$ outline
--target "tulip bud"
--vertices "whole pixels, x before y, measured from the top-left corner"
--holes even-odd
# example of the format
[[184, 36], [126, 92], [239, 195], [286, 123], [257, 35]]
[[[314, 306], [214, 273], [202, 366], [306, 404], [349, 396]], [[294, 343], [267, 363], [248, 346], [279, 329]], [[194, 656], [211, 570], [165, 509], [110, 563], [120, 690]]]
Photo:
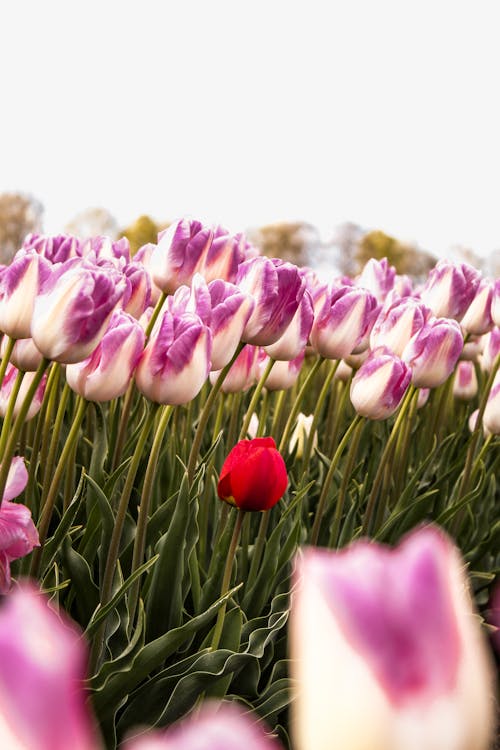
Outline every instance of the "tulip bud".
[[294, 746], [298, 750], [434, 750], [487, 750], [492, 737], [494, 708], [492, 663], [466, 585], [463, 561], [449, 539], [436, 528], [425, 527], [411, 533], [393, 550], [372, 542], [360, 541], [341, 551], [308, 548], [296, 562], [296, 588], [290, 618], [291, 664], [297, 689], [292, 705]]
[[32, 249], [52, 263], [52, 264], [64, 262], [79, 255], [81, 245], [80, 241], [77, 237], [70, 235], [47, 236], [45, 235], [32, 233], [27, 236], [23, 243], [23, 249], [28, 250]]
[[50, 271], [50, 265], [48, 261], [37, 254], [35, 250], [24, 251], [20, 250], [15, 256], [11, 264], [3, 270], [0, 280], [0, 330], [14, 339], [22, 339], [31, 337], [30, 329], [33, 312], [34, 300]]
[[264, 348], [267, 354], [272, 358], [276, 360], [293, 360], [304, 353], [309, 337], [313, 323], [314, 315], [313, 305], [311, 297], [308, 291], [306, 290], [299, 305], [297, 311], [282, 336], [274, 343]]
[[[302, 413], [299, 413], [296, 426], [292, 434], [289, 445], [289, 453], [292, 454], [296, 448], [295, 456], [296, 460], [302, 458], [307, 440], [309, 436], [314, 416], [313, 413], [307, 416]], [[312, 446], [313, 450], [317, 447], [318, 442], [317, 437], [317, 432], [314, 433]]]
[[100, 747], [89, 711], [84, 688], [86, 654], [81, 633], [62, 613], [56, 613], [48, 601], [31, 587], [23, 586], [13, 591], [6, 599], [0, 613], [0, 736], [4, 750], [96, 750]]
[[92, 354], [82, 362], [67, 365], [66, 370], [67, 382], [74, 391], [87, 400], [98, 402], [105, 402], [124, 394], [131, 380], [136, 367], [143, 351], [145, 340], [145, 335], [141, 326], [134, 318], [120, 310], [114, 313], [106, 330], [103, 337]]
[[261, 723], [249, 718], [249, 714], [234, 706], [223, 702], [221, 705], [204, 705], [202, 710], [164, 731], [153, 731], [126, 744], [125, 750], [243, 750], [279, 750], [280, 746], [275, 740], [265, 734]]
[[201, 222], [184, 219], [173, 223], [164, 231], [159, 234], [157, 246], [153, 250], [150, 261], [150, 270], [154, 283], [165, 293], [172, 293], [183, 284], [190, 284], [193, 276], [202, 266], [206, 255], [213, 239], [213, 230], [208, 227], [204, 227]]
[[471, 266], [465, 263], [451, 263], [446, 260], [441, 260], [429, 274], [428, 278], [420, 294], [423, 303], [432, 310], [433, 314], [437, 317], [453, 318], [457, 320], [461, 319], [474, 298], [480, 282], [480, 274]]
[[374, 349], [384, 345], [400, 357], [409, 340], [421, 329], [431, 316], [431, 311], [416, 299], [409, 297], [404, 297], [397, 300], [381, 310], [373, 326], [370, 336], [370, 347]]
[[500, 433], [500, 376], [498, 373], [490, 391], [484, 412], [483, 419], [483, 426], [486, 433], [490, 434], [499, 435]]
[[322, 356], [331, 359], [341, 359], [353, 353], [359, 353], [368, 347], [368, 338], [378, 312], [376, 298], [365, 289], [343, 285], [345, 286], [331, 288], [320, 311], [314, 321], [311, 333], [311, 343], [314, 350]]
[[285, 493], [288, 483], [285, 462], [276, 447], [275, 441], [270, 437], [239, 441], [229, 453], [221, 469], [217, 490], [219, 498], [243, 510], [250, 511], [261, 511], [268, 510], [274, 506]]
[[106, 329], [110, 318], [115, 308], [122, 298], [127, 286], [125, 278], [111, 266], [96, 266], [87, 260], [75, 259], [53, 269], [35, 300], [31, 330], [31, 334], [35, 344], [42, 354], [49, 359], [68, 364], [82, 361], [95, 349]]
[[402, 359], [410, 365], [412, 372], [412, 381], [415, 386], [433, 388], [443, 384], [452, 372], [459, 358], [463, 348], [463, 339], [460, 327], [456, 321], [448, 319], [431, 319], [409, 342], [403, 352]]
[[[9, 363], [7, 367], [4, 379], [0, 389], [0, 416], [5, 417], [15, 381], [18, 375], [19, 371], [15, 366]], [[26, 372], [23, 377], [19, 391], [16, 398], [13, 413], [13, 419], [17, 417], [35, 376], [35, 372]], [[26, 417], [26, 421], [32, 419], [40, 410], [45, 392], [47, 377], [45, 372], [40, 383], [30, 404]]]
[[[39, 539], [37, 530], [32, 520], [30, 510], [23, 504], [10, 501], [25, 489], [28, 480], [28, 476], [22, 457], [14, 457], [11, 463], [3, 496], [0, 502], [0, 594], [7, 594], [11, 585], [10, 566], [11, 562], [30, 553], [35, 546], [39, 546]], [[0, 701], [0, 715], [1, 713], [1, 699]], [[5, 747], [2, 743], [0, 746]]]
[[357, 372], [352, 381], [350, 391], [350, 399], [357, 413], [365, 417], [376, 420], [385, 419], [391, 416], [399, 406], [411, 380], [411, 370], [404, 362], [387, 349], [381, 348], [374, 351]]
[[[236, 393], [248, 390], [257, 380], [259, 376], [260, 364], [266, 356], [262, 349], [249, 345], [245, 345], [230, 368], [222, 384], [221, 389], [224, 393]], [[210, 381], [213, 385], [219, 377], [220, 371], [213, 370], [210, 374]]]
[[[294, 359], [289, 361], [279, 360], [275, 362], [266, 380], [265, 385], [266, 389], [270, 391], [281, 390], [285, 390], [291, 388], [296, 382], [303, 364], [305, 356], [304, 350]], [[260, 364], [261, 374], [269, 362], [267, 356]]]
[[383, 302], [394, 287], [396, 275], [396, 271], [394, 267], [389, 265], [387, 258], [380, 259], [370, 258], [365, 265], [361, 273], [356, 279], [356, 286], [363, 287], [371, 292], [379, 303]]
[[211, 304], [211, 317], [210, 326], [213, 338], [211, 370], [221, 370], [230, 362], [240, 342], [244, 329], [253, 310], [255, 304], [251, 296], [243, 292], [236, 286], [222, 280], [213, 280], [208, 286]]
[[493, 283], [482, 280], [479, 284], [475, 295], [461, 320], [461, 327], [465, 332], [479, 336], [484, 334], [491, 330], [493, 326], [493, 321], [491, 315], [491, 309], [493, 294]]
[[[25, 372], [33, 372], [37, 370], [42, 361], [43, 357], [35, 345], [31, 338], [17, 340], [14, 345], [9, 361], [19, 369]], [[3, 358], [5, 354], [7, 343], [7, 339], [4, 337], [0, 346], [0, 356]]]
[[197, 315], [190, 313], [175, 316], [167, 310], [155, 327], [138, 364], [135, 376], [137, 387], [147, 398], [156, 403], [176, 405], [188, 403], [198, 394], [207, 378], [210, 366], [211, 344], [212, 339], [210, 330]]
[[491, 371], [497, 357], [500, 353], [500, 328], [496, 327], [492, 329], [492, 331], [485, 335], [482, 340], [482, 366], [487, 372]]
[[239, 265], [236, 283], [242, 291], [252, 296], [255, 301], [255, 306], [243, 333], [242, 340], [253, 345], [264, 346], [275, 343], [283, 335], [297, 311], [305, 291], [305, 281], [301, 276], [297, 267], [292, 264], [275, 259], [271, 260], [260, 255]]
[[473, 362], [467, 361], [460, 361], [457, 366], [453, 386], [453, 394], [457, 399], [467, 401], [472, 400], [477, 393], [478, 387], [477, 378]]

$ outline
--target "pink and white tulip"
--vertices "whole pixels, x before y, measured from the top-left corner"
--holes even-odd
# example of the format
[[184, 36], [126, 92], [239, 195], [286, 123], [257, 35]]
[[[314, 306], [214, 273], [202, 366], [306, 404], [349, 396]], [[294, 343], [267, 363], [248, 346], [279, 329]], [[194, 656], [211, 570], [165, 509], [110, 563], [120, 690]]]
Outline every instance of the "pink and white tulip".
[[493, 321], [495, 326], [500, 327], [500, 279], [497, 279], [494, 284], [492, 301], [491, 308], [491, 313]]
[[212, 335], [210, 330], [196, 314], [188, 313], [174, 316], [168, 309], [156, 324], [146, 347], [139, 361], [135, 375], [135, 379], [138, 389], [150, 400], [157, 403], [175, 405], [188, 403], [198, 394], [207, 378], [210, 366]]
[[[292, 360], [276, 360], [265, 382], [265, 386], [269, 391], [280, 390], [285, 390], [293, 387], [297, 380], [304, 361], [305, 355], [304, 351]], [[260, 364], [261, 373], [263, 372], [268, 362], [268, 356]]]
[[151, 279], [149, 273], [142, 263], [132, 261], [123, 267], [123, 273], [127, 281], [127, 289], [124, 295], [122, 304], [123, 310], [138, 320], [151, 303]]
[[35, 299], [42, 285], [50, 272], [51, 264], [37, 253], [34, 249], [25, 251], [21, 250], [17, 253], [10, 265], [3, 270], [0, 279], [0, 330], [12, 338], [17, 339], [29, 338]]
[[402, 359], [410, 365], [412, 373], [412, 383], [418, 388], [434, 388], [445, 382], [452, 372], [463, 350], [463, 338], [459, 324], [451, 319], [442, 318], [429, 320], [408, 343], [403, 352]]
[[[21, 371], [28, 372], [35, 372], [43, 360], [43, 356], [39, 351], [31, 338], [25, 338], [16, 340], [10, 358], [10, 362]], [[5, 354], [7, 343], [7, 339], [3, 337], [0, 347], [0, 355], [2, 358]]]
[[31, 587], [25, 585], [17, 588], [7, 597], [0, 611], [0, 746], [6, 750], [98, 750], [102, 747], [92, 719], [83, 685], [86, 674], [86, 651], [80, 630], [61, 613], [56, 612], [45, 597]]
[[482, 338], [482, 353], [481, 362], [484, 369], [489, 372], [492, 369], [497, 358], [500, 353], [500, 328], [496, 327]]
[[204, 226], [200, 221], [181, 219], [172, 224], [158, 236], [158, 243], [154, 248], [150, 256], [149, 266], [153, 281], [164, 293], [172, 293], [183, 284], [189, 285], [195, 273], [200, 271], [213, 239], [213, 232], [212, 228]]
[[113, 312], [122, 299], [127, 287], [126, 278], [110, 264], [97, 266], [85, 259], [73, 259], [58, 267], [54, 267], [35, 300], [31, 330], [31, 334], [36, 346], [46, 358], [66, 364], [70, 364], [81, 361], [90, 355], [101, 339]]
[[[10, 400], [14, 384], [20, 371], [14, 365], [10, 364], [7, 367], [2, 385], [0, 389], [0, 416], [5, 417]], [[31, 371], [24, 374], [16, 399], [12, 415], [14, 419], [18, 416], [29, 389], [35, 376], [34, 372]], [[32, 399], [26, 417], [26, 421], [31, 420], [40, 410], [44, 397], [47, 379], [47, 375], [45, 372]]]
[[322, 356], [331, 359], [341, 359], [353, 353], [359, 353], [368, 347], [369, 336], [377, 315], [378, 307], [376, 299], [370, 292], [363, 288], [343, 285], [330, 288], [322, 306], [315, 318], [312, 328], [310, 338], [313, 349]]
[[239, 265], [247, 258], [246, 252], [247, 242], [243, 234], [232, 235], [222, 227], [215, 227], [213, 230], [213, 238], [199, 268], [199, 272], [203, 275], [207, 283], [219, 279], [233, 283], [235, 282]]
[[109, 237], [105, 236], [93, 236], [82, 242], [78, 253], [82, 257], [90, 256], [98, 260], [104, 260], [112, 262], [116, 267], [121, 269], [131, 261], [129, 240], [124, 236], [117, 240], [113, 240]]
[[357, 372], [352, 381], [350, 389], [350, 399], [357, 413], [365, 417], [375, 420], [385, 419], [391, 416], [399, 406], [411, 381], [411, 371], [407, 364], [387, 349], [382, 348], [375, 350]]
[[483, 428], [487, 434], [500, 435], [500, 376], [498, 373], [490, 391], [484, 412], [483, 419]]
[[214, 280], [207, 284], [210, 296], [211, 312], [210, 326], [213, 338], [211, 362], [211, 370], [221, 370], [230, 362], [239, 344], [246, 325], [255, 305], [253, 298], [244, 292], [237, 286], [222, 280]]
[[57, 235], [53, 236], [30, 233], [25, 239], [23, 243], [23, 249], [28, 250], [32, 249], [52, 263], [52, 264], [64, 262], [81, 254], [81, 242], [76, 236], [68, 235]]
[[460, 322], [463, 330], [467, 333], [479, 336], [485, 334], [493, 328], [493, 320], [491, 314], [491, 310], [493, 295], [493, 283], [482, 279], [479, 284], [475, 295]]
[[370, 338], [370, 347], [374, 349], [380, 346], [385, 346], [401, 358], [404, 349], [411, 338], [422, 328], [432, 315], [430, 310], [413, 297], [403, 297], [395, 301], [387, 307], [385, 306], [380, 312], [371, 331]]
[[[247, 390], [259, 379], [261, 363], [267, 358], [264, 352], [260, 347], [256, 347], [247, 344], [243, 348], [234, 362], [231, 366], [222, 384], [221, 389], [224, 393], [239, 393]], [[213, 385], [221, 372], [215, 370], [210, 373], [210, 381]]]
[[460, 361], [457, 366], [453, 385], [453, 394], [457, 399], [465, 401], [470, 401], [476, 396], [478, 389], [478, 383], [474, 364], [470, 361]]
[[396, 268], [390, 265], [387, 258], [379, 260], [372, 258], [367, 261], [360, 275], [356, 278], [355, 282], [357, 286], [362, 287], [370, 291], [375, 297], [378, 303], [384, 302], [389, 293], [393, 290], [396, 279]]
[[90, 356], [81, 362], [67, 365], [66, 370], [66, 378], [69, 385], [74, 391], [87, 400], [97, 402], [105, 402], [124, 394], [131, 380], [136, 367], [143, 352], [145, 341], [145, 334], [141, 326], [131, 315], [119, 310], [114, 313], [102, 339]]
[[423, 303], [430, 308], [436, 317], [446, 317], [461, 320], [474, 298], [478, 289], [481, 277], [478, 271], [466, 263], [452, 263], [446, 260], [442, 260], [432, 269], [425, 284], [420, 293]]
[[282, 336], [273, 344], [264, 347], [267, 354], [275, 360], [282, 360], [289, 361], [296, 358], [305, 351], [305, 347], [308, 342], [313, 323], [314, 315], [313, 303], [309, 292], [306, 290], [299, 305], [297, 311]]
[[297, 687], [292, 705], [294, 749], [307, 750], [487, 750], [492, 737], [495, 707], [491, 658], [466, 585], [464, 564], [452, 542], [436, 528], [425, 527], [411, 533], [394, 550], [362, 539], [342, 551], [308, 548], [297, 558], [295, 576], [297, 589], [292, 601], [290, 633], [292, 676]]

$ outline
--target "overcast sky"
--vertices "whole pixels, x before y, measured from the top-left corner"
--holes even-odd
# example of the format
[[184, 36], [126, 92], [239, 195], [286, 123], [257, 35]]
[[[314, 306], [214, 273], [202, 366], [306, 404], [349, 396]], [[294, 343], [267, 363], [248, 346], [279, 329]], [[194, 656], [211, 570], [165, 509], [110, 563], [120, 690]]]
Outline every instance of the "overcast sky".
[[0, 113], [0, 190], [30, 191], [44, 203], [46, 230], [56, 232], [82, 208], [104, 205], [125, 225], [143, 212], [164, 220], [186, 215], [227, 225], [232, 231], [277, 220], [305, 220], [317, 225], [326, 236], [338, 223], [349, 220], [371, 228], [377, 227], [443, 255], [452, 243], [465, 244], [484, 254], [500, 246], [500, 144], [498, 0], [301, 0], [133, 0], [13, 0], [0, 5], [1, 108]]

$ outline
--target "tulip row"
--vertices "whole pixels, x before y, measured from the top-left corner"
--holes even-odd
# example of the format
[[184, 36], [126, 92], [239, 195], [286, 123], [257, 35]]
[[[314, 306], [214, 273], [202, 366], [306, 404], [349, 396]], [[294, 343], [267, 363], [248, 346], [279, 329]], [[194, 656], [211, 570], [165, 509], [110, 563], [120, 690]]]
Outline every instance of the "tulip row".
[[[301, 544], [341, 547], [363, 535], [394, 545], [419, 523], [434, 520], [453, 536], [469, 562], [477, 605], [485, 608], [500, 562], [497, 472], [500, 425], [500, 281], [487, 281], [471, 267], [440, 262], [418, 289], [383, 261], [369, 261], [360, 277], [323, 284], [311, 270], [261, 256], [242, 236], [182, 219], [131, 258], [126, 240], [29, 236], [9, 267], [0, 271], [1, 386], [0, 391], [0, 593], [9, 594], [13, 580], [29, 573], [62, 609], [79, 622], [91, 644], [89, 673], [93, 704], [105, 742], [111, 747], [138, 724], [167, 725], [205, 698], [241, 697], [276, 729], [286, 744], [290, 682], [286, 625], [290, 603], [292, 559]], [[386, 670], [401, 671], [397, 660], [416, 660], [402, 681], [435, 680], [448, 702], [460, 648], [435, 677], [409, 624], [400, 592], [413, 585], [390, 566], [414, 548], [409, 541], [399, 557], [388, 555], [387, 572], [348, 595], [351, 566], [340, 555], [327, 590], [335, 593], [337, 626], [353, 648], [371, 663], [369, 636], [363, 623], [383, 585], [395, 593], [386, 610], [372, 610], [395, 653], [386, 664], [371, 666], [387, 693], [390, 706], [397, 705]], [[348, 746], [348, 735], [335, 746], [307, 729], [296, 731], [297, 748]], [[425, 591], [431, 612], [421, 607], [425, 621], [451, 624], [452, 616], [437, 609], [438, 593]], [[441, 561], [451, 544], [432, 531], [422, 546]], [[379, 746], [412, 747], [402, 729], [404, 742], [381, 730]], [[448, 592], [443, 561], [428, 578]], [[312, 702], [318, 702], [306, 669], [296, 672]], [[369, 545], [366, 560], [375, 569], [387, 554]], [[327, 663], [328, 637], [307, 660]], [[338, 695], [327, 712], [353, 713]], [[490, 721], [482, 735], [472, 723], [478, 748], [486, 747]], [[410, 713], [397, 712], [398, 721], [411, 723], [413, 703], [400, 699]], [[310, 726], [311, 712], [297, 699], [297, 715], [308, 714], [301, 726]], [[488, 717], [485, 678], [477, 695]], [[299, 615], [293, 632], [307, 632], [307, 618]], [[438, 739], [435, 747], [475, 747]], [[311, 557], [311, 571], [320, 571], [322, 557]], [[344, 620], [345, 596], [353, 605], [353, 613]], [[429, 640], [449, 637], [438, 626]], [[464, 650], [477, 636], [461, 635]], [[358, 676], [357, 667], [347, 659], [346, 670]], [[396, 652], [400, 637], [410, 650]], [[474, 700], [460, 688], [460, 701]], [[24, 504], [12, 499], [24, 492]]]

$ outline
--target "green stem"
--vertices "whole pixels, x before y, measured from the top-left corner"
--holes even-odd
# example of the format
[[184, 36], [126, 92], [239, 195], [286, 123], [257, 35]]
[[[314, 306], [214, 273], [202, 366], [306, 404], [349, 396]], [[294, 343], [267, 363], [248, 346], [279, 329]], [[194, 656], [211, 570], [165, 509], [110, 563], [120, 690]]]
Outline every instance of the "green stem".
[[25, 372], [18, 370], [10, 395], [3, 423], [0, 438], [0, 460], [4, 453], [14, 411], [17, 399]]
[[5, 375], [16, 340], [11, 337], [6, 336], [6, 341], [7, 341], [4, 354], [0, 362], [0, 389], [2, 386]]
[[[131, 571], [131, 575], [142, 565], [144, 558], [148, 518], [155, 475], [165, 433], [173, 410], [173, 406], [168, 405], [163, 407], [153, 440], [145, 475], [138, 514], [136, 533], [134, 541]], [[131, 587], [129, 598], [129, 619], [131, 624], [133, 623], [140, 590], [140, 578]]]
[[47, 495], [53, 471], [57, 449], [61, 433], [66, 407], [70, 392], [70, 387], [66, 381], [62, 390], [51, 436], [49, 451], [43, 466], [43, 475], [41, 503], [42, 508]]
[[246, 436], [252, 415], [256, 408], [261, 392], [274, 365], [276, 360], [270, 358], [268, 363], [255, 388], [250, 402], [243, 421], [239, 436], [239, 440], [243, 440]]
[[[229, 590], [233, 565], [242, 524], [245, 514], [244, 510], [239, 509], [230, 544], [226, 561], [221, 589], [221, 597], [225, 595]], [[216, 623], [213, 634], [211, 646], [212, 651], [217, 650], [222, 633], [227, 603], [225, 601], [219, 610]]]
[[361, 415], [356, 415], [352, 421], [339, 444], [331, 461], [327, 474], [325, 478], [315, 514], [310, 543], [317, 546], [321, 522], [323, 517], [326, 501], [332, 480], [342, 454], [352, 434], [362, 419]]
[[282, 455], [288, 444], [290, 437], [293, 428], [302, 403], [304, 397], [323, 362], [325, 358], [319, 357], [312, 366], [301, 387], [296, 398], [286, 423], [285, 427], [279, 446], [279, 451]]
[[266, 431], [267, 417], [269, 397], [269, 391], [266, 389], [263, 394], [261, 407], [259, 417], [257, 432], [257, 437], [261, 437], [265, 435]]
[[10, 431], [6, 444], [5, 449], [0, 468], [0, 502], [3, 497], [12, 459], [15, 451], [18, 439], [26, 418], [30, 406], [50, 361], [44, 358], [38, 368], [23, 401], [18, 414]]
[[132, 402], [135, 391], [135, 384], [132, 379], [128, 387], [124, 397], [118, 430], [116, 441], [114, 447], [112, 462], [112, 472], [117, 468], [121, 460], [122, 453], [129, 427], [129, 419]]
[[385, 468], [388, 460], [392, 453], [393, 447], [409, 408], [416, 390], [414, 386], [410, 385], [404, 398], [395, 422], [384, 450], [380, 459], [379, 465], [375, 476], [362, 525], [362, 533], [367, 534], [371, 531], [372, 521], [376, 502], [384, 475]]
[[229, 363], [221, 371], [215, 383], [212, 387], [206, 400], [202, 410], [192, 444], [187, 465], [187, 475], [190, 484], [193, 480], [201, 444], [214, 403], [225, 379], [231, 367], [245, 345], [240, 343]]
[[337, 547], [341, 522], [347, 490], [356, 458], [362, 432], [366, 422], [359, 420], [358, 424], [354, 431], [353, 437], [348, 450], [346, 461], [341, 484], [337, 498], [334, 517], [330, 533], [329, 548]]
[[330, 361], [330, 366], [319, 395], [314, 409], [313, 418], [308, 436], [305, 445], [303, 459], [303, 476], [307, 476], [314, 438], [325, 401], [330, 389], [333, 378], [340, 363], [340, 359], [335, 361]]
[[270, 516], [270, 511], [264, 511], [262, 514], [252, 556], [252, 559], [248, 576], [246, 581], [252, 581], [254, 580], [259, 568], [266, 539]]
[[78, 438], [80, 427], [84, 417], [88, 402], [79, 396], [77, 410], [72, 425], [51, 481], [44, 504], [42, 504], [40, 518], [38, 526], [40, 545], [34, 552], [30, 571], [30, 575], [36, 578], [39, 574], [43, 549], [46, 539], [60, 483], [75, 444]]
[[281, 427], [284, 408], [285, 403], [287, 399], [288, 394], [288, 390], [283, 390], [278, 392], [278, 394], [276, 402], [271, 426], [271, 435], [276, 439], [278, 432]]
[[160, 296], [156, 304], [149, 322], [145, 332], [146, 342], [150, 336], [157, 319], [160, 313], [167, 296], [166, 292], [161, 292]]

